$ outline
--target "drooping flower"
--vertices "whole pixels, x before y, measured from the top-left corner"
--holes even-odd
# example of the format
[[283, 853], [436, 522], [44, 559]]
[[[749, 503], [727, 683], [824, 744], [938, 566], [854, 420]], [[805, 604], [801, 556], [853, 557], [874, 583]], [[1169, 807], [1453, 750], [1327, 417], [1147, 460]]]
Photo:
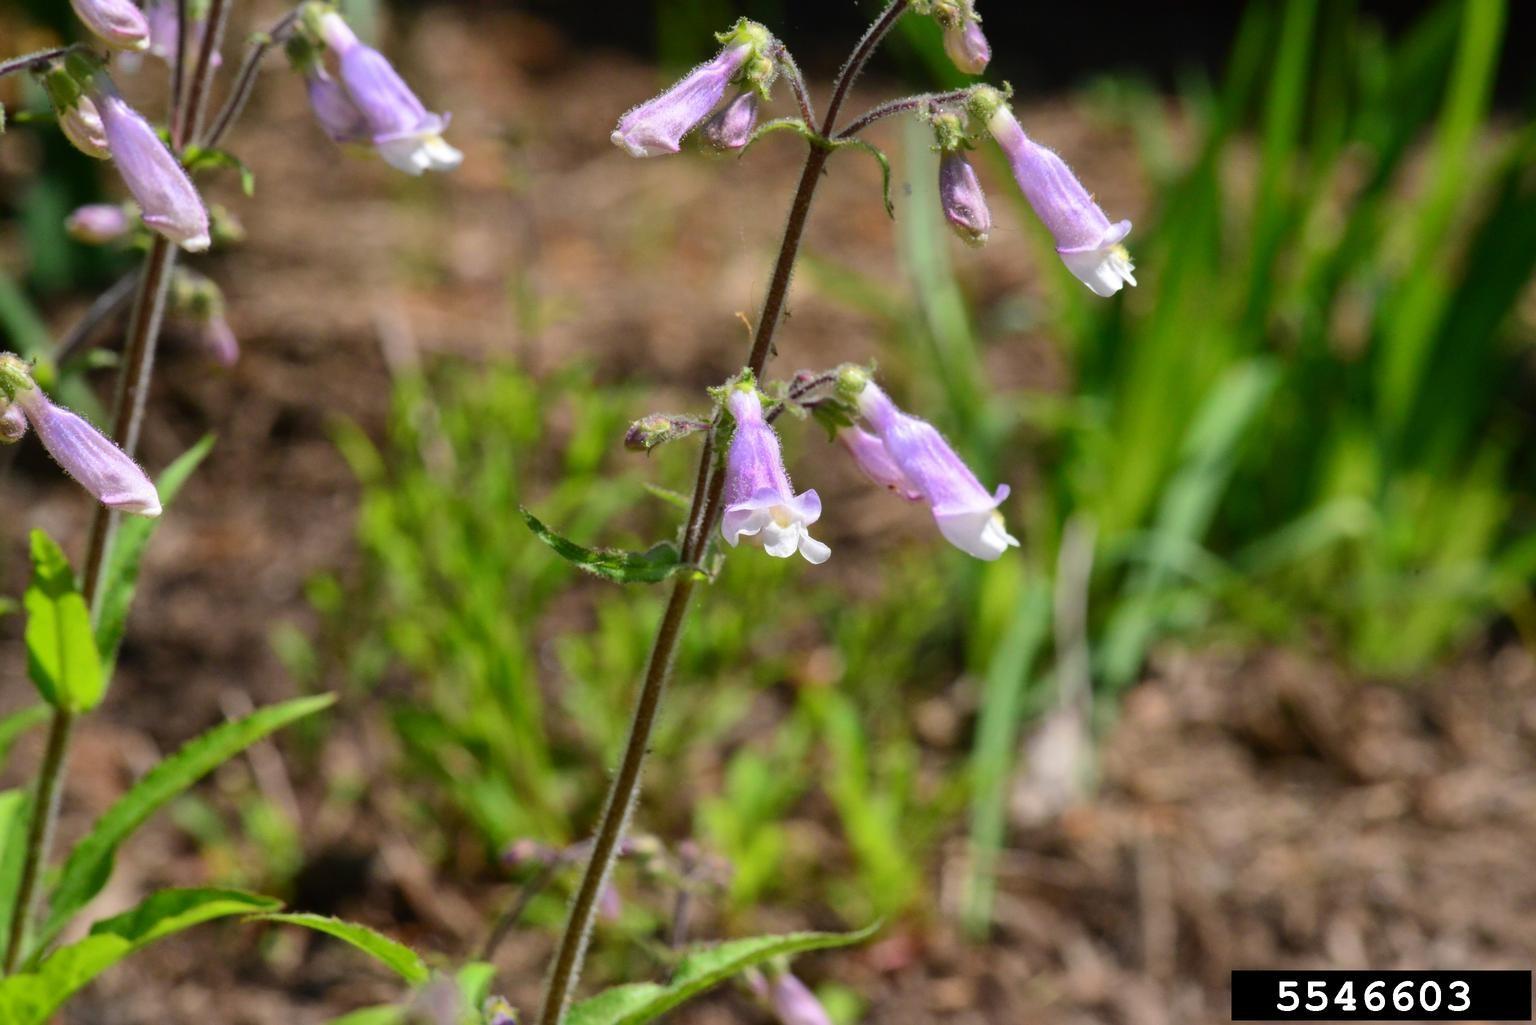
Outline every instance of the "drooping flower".
[[623, 114], [611, 136], [611, 141], [636, 157], [649, 157], [679, 152], [682, 139], [701, 124], [724, 97], [728, 88], [747, 68], [749, 78], [753, 70], [747, 62], [758, 63], [757, 57], [772, 39], [762, 26], [744, 20], [726, 37], [723, 49], [713, 58], [695, 68], [665, 92]]
[[885, 487], [911, 501], [922, 500], [922, 495], [896, 464], [881, 439], [858, 426], [854, 425], [840, 428], [835, 437], [850, 454], [859, 468], [867, 478], [878, 485]]
[[76, 209], [66, 218], [65, 227], [71, 238], [89, 245], [106, 245], [123, 238], [133, 229], [134, 221], [128, 210], [119, 204], [86, 204]]
[[814, 489], [795, 495], [785, 469], [777, 435], [764, 418], [760, 400], [752, 386], [733, 387], [726, 402], [736, 424], [727, 459], [724, 512], [720, 526], [724, 539], [734, 547], [744, 538], [763, 547], [769, 555], [786, 559], [798, 551], [807, 561], [818, 565], [830, 556], [830, 547], [812, 538], [807, 528], [821, 516], [821, 502]]
[[759, 108], [759, 93], [755, 90], [743, 90], [725, 106], [706, 120], [700, 130], [700, 134], [706, 145], [716, 150], [726, 152], [740, 150], [749, 142], [757, 123]]
[[131, 0], [71, 0], [71, 5], [77, 16], [95, 35], [112, 48], [124, 50], [142, 50], [150, 46], [150, 29], [144, 14]]
[[343, 88], [317, 63], [305, 72], [306, 91], [311, 109], [318, 123], [329, 138], [338, 143], [365, 143], [371, 141], [367, 119]]
[[415, 176], [429, 170], [444, 171], [455, 169], [462, 161], [462, 154], [442, 138], [450, 117], [429, 112], [381, 52], [363, 44], [339, 15], [330, 11], [320, 17], [319, 28], [326, 45], [337, 54], [340, 78], [350, 99], [365, 119], [367, 136], [382, 159], [395, 168]]
[[908, 484], [928, 504], [941, 533], [950, 543], [975, 557], [991, 561], [999, 558], [1008, 547], [1020, 544], [1007, 531], [998, 508], [1010, 493], [1006, 483], [990, 495], [933, 425], [901, 411], [877, 385], [867, 380], [855, 397], [860, 413], [873, 426], [890, 458]]
[[984, 72], [991, 59], [991, 48], [977, 18], [972, 13], [945, 29], [943, 35], [943, 43], [946, 53], [957, 68], [965, 74], [978, 75]]
[[999, 103], [987, 119], [987, 127], [1005, 153], [1017, 183], [1033, 209], [1055, 239], [1058, 253], [1069, 270], [1093, 291], [1103, 297], [1112, 296], [1126, 284], [1136, 285], [1130, 255], [1121, 243], [1132, 228], [1129, 219], [1112, 223], [1059, 155], [1029, 138], [1005, 103]]
[[143, 224], [191, 252], [203, 251], [210, 246], [209, 216], [201, 198], [187, 173], [147, 121], [120, 96], [102, 74], [93, 80], [90, 97], [99, 112], [114, 162], [127, 187], [139, 205]]
[[762, 972], [754, 971], [747, 976], [747, 984], [757, 998], [768, 1007], [781, 1025], [832, 1025], [832, 1020], [820, 1001], [805, 984], [790, 972], [785, 971], [766, 979]]
[[78, 415], [53, 403], [30, 379], [24, 365], [13, 356], [0, 356], [0, 402], [8, 398], [7, 417], [12, 416], [11, 410], [19, 409], [49, 453], [69, 475], [109, 508], [147, 516], [158, 516], [162, 508], [155, 487], [141, 468], [115, 444]]
[[939, 169], [939, 193], [942, 210], [946, 220], [957, 235], [969, 245], [979, 246], [987, 242], [992, 222], [985, 196], [973, 167], [960, 152], [947, 152], [941, 157]]

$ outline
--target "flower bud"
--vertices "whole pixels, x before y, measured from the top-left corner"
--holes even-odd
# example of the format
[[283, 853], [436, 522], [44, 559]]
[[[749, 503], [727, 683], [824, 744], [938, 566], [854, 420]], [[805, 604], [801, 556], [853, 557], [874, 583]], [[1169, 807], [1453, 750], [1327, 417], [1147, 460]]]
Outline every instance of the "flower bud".
[[122, 178], [141, 209], [141, 218], [145, 225], [191, 252], [206, 250], [210, 244], [209, 219], [201, 198], [186, 172], [145, 119], [124, 101], [101, 75], [90, 96], [100, 113], [112, 156]]
[[131, 0], [71, 0], [71, 5], [77, 15], [95, 35], [112, 48], [124, 50], [142, 50], [148, 48], [150, 41], [150, 29], [144, 14]]
[[238, 362], [241, 351], [239, 341], [223, 315], [212, 315], [201, 322], [198, 334], [198, 343], [213, 361], [223, 367], [228, 368], [232, 367]]
[[[429, 170], [442, 171], [455, 169], [462, 161], [462, 154], [441, 137], [449, 122], [449, 117], [429, 112], [382, 54], [361, 43], [339, 14], [329, 11], [319, 17], [319, 31], [326, 45], [337, 54], [340, 78], [346, 93], [364, 119], [366, 134], [381, 157], [393, 167], [415, 176]], [[321, 121], [327, 132], [341, 123]]]
[[13, 444], [22, 440], [26, 433], [28, 425], [24, 414], [20, 408], [13, 404], [5, 404], [0, 411], [0, 444]]
[[65, 221], [66, 232], [75, 240], [90, 245], [106, 245], [122, 239], [133, 230], [134, 218], [123, 206], [115, 204], [88, 204], [73, 211]]
[[787, 559], [797, 551], [809, 562], [820, 565], [830, 556], [829, 546], [812, 538], [807, 528], [821, 517], [821, 502], [814, 489], [795, 496], [785, 469], [777, 435], [765, 419], [755, 387], [749, 384], [732, 386], [726, 403], [736, 423], [728, 454], [724, 489], [726, 504], [720, 527], [724, 539], [734, 547], [742, 538], [759, 545], [771, 556]]
[[832, 1025], [831, 1018], [821, 1003], [804, 983], [787, 971], [766, 979], [761, 972], [754, 971], [747, 976], [747, 984], [757, 998], [770, 1009], [781, 1025]]
[[947, 152], [941, 157], [939, 169], [939, 194], [944, 217], [956, 234], [969, 245], [980, 246], [986, 242], [991, 229], [991, 219], [985, 196], [973, 167], [965, 157], [957, 152]]
[[1112, 223], [1058, 154], [1029, 139], [1006, 104], [997, 104], [986, 123], [1008, 160], [1017, 183], [1034, 211], [1054, 237], [1058, 252], [1067, 268], [1094, 292], [1103, 297], [1112, 296], [1126, 284], [1136, 285], [1131, 258], [1121, 242], [1132, 228], [1129, 219]]
[[873, 426], [891, 460], [909, 486], [928, 504], [941, 533], [951, 544], [980, 559], [993, 560], [1020, 543], [1008, 533], [997, 508], [1009, 495], [1008, 485], [1001, 485], [990, 495], [966, 465], [931, 424], [900, 411], [878, 386], [869, 380], [856, 395], [860, 413]]
[[648, 157], [679, 152], [682, 138], [701, 124], [721, 101], [731, 83], [741, 77], [764, 82], [764, 71], [755, 65], [773, 38], [761, 25], [744, 20], [723, 40], [726, 45], [714, 58], [698, 66], [668, 90], [622, 115], [610, 140], [636, 157]]
[[958, 70], [969, 75], [978, 75], [984, 72], [991, 58], [991, 48], [978, 20], [972, 15], [945, 29], [943, 35], [944, 49]]
[[759, 108], [759, 93], [755, 90], [744, 90], [706, 121], [700, 129], [701, 136], [706, 145], [716, 150], [724, 152], [740, 150], [748, 144], [756, 127]]
[[98, 110], [89, 97], [83, 95], [80, 84], [63, 66], [55, 65], [40, 76], [40, 82], [53, 107], [61, 130], [67, 139], [76, 149], [96, 159], [110, 159], [111, 152]]
[[76, 414], [52, 403], [40, 389], [34, 386], [17, 392], [14, 400], [31, 424], [45, 448], [67, 473], [108, 508], [153, 517], [161, 514], [161, 505], [155, 487], [141, 468], [113, 442]]

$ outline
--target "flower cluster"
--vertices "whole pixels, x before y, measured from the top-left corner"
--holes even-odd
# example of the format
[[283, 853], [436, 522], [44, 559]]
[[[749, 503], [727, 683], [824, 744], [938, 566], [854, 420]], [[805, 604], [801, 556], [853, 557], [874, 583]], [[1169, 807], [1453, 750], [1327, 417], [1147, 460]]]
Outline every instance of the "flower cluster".
[[50, 455], [74, 479], [108, 508], [150, 517], [159, 516], [162, 507], [156, 489], [142, 469], [114, 443], [77, 414], [53, 403], [35, 383], [25, 363], [13, 355], [0, 353], [0, 442], [13, 443], [23, 439], [29, 425]]

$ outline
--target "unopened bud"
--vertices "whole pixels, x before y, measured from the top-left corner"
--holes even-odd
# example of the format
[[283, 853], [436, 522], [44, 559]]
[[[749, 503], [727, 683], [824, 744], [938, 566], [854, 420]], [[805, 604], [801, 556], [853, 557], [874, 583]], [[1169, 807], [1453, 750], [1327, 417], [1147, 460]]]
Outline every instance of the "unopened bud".
[[624, 437], [625, 447], [633, 451], [649, 451], [665, 443], [676, 440], [697, 432], [708, 430], [712, 425], [707, 421], [692, 416], [667, 414], [652, 414], [632, 422]]
[[133, 230], [134, 219], [123, 206], [112, 204], [88, 204], [73, 211], [65, 221], [66, 232], [75, 240], [90, 245], [105, 245], [120, 240]]
[[757, 124], [759, 105], [759, 93], [754, 90], [747, 90], [740, 93], [725, 106], [706, 121], [699, 132], [706, 145], [716, 150], [726, 152], [739, 150], [745, 147], [751, 139]]
[[991, 218], [984, 194], [972, 165], [959, 152], [949, 152], [941, 158], [939, 172], [939, 193], [944, 216], [955, 233], [968, 244], [978, 247], [986, 242], [991, 229]]
[[112, 441], [78, 415], [51, 402], [39, 388], [33, 387], [16, 393], [15, 404], [21, 408], [46, 449], [67, 473], [108, 508], [151, 517], [160, 515], [161, 504], [154, 486], [142, 469]]
[[978, 75], [984, 72], [991, 59], [990, 45], [978, 21], [973, 17], [962, 20], [959, 24], [945, 29], [943, 39], [945, 51], [957, 68], [965, 74]]
[[111, 47], [124, 50], [145, 50], [150, 44], [150, 29], [144, 13], [130, 0], [71, 0], [71, 5], [77, 15], [97, 37]]
[[0, 413], [0, 444], [14, 444], [23, 439], [27, 431], [28, 425], [25, 416], [19, 407], [14, 405], [6, 405]]

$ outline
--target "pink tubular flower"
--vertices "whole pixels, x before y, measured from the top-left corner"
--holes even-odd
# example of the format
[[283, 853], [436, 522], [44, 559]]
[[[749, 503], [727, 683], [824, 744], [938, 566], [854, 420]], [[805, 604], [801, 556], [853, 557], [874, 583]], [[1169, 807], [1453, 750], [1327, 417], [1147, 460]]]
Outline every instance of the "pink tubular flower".
[[348, 96], [364, 119], [367, 135], [381, 158], [397, 169], [418, 176], [427, 170], [446, 171], [458, 167], [464, 157], [441, 137], [449, 122], [448, 116], [429, 112], [384, 56], [376, 50], [363, 44], [339, 15], [331, 11], [320, 18], [320, 30], [326, 45], [337, 54], [340, 78]]
[[123, 238], [133, 229], [133, 218], [121, 205], [100, 203], [84, 205], [76, 209], [65, 220], [66, 233], [77, 241], [92, 245], [105, 245]]
[[678, 152], [683, 138], [703, 121], [723, 98], [728, 87], [754, 51], [750, 42], [740, 41], [727, 46], [713, 59], [697, 67], [668, 90], [623, 114], [610, 140], [636, 157], [649, 157]]
[[991, 47], [978, 22], [973, 15], [946, 29], [943, 34], [944, 49], [956, 67], [965, 74], [978, 75], [984, 72], [991, 59]]
[[108, 508], [153, 517], [161, 514], [161, 506], [156, 489], [142, 469], [114, 443], [78, 415], [51, 402], [38, 387], [33, 386], [15, 393], [14, 403], [26, 416], [45, 448], [67, 473]]
[[906, 482], [929, 505], [941, 533], [954, 546], [974, 556], [989, 561], [999, 558], [1008, 548], [1020, 544], [1007, 531], [997, 507], [1006, 499], [1010, 488], [1002, 484], [990, 495], [932, 424], [901, 412], [877, 385], [867, 381], [856, 398], [860, 413], [875, 429], [892, 463], [900, 470]]
[[988, 240], [992, 222], [985, 196], [973, 167], [963, 155], [957, 152], [947, 152], [941, 158], [939, 172], [939, 194], [943, 213], [946, 220], [957, 235], [970, 246], [981, 246]]
[[707, 145], [716, 150], [729, 152], [742, 149], [750, 141], [758, 120], [759, 96], [757, 92], [749, 89], [741, 92], [724, 107], [708, 119], [700, 129], [700, 134]]
[[143, 117], [126, 103], [109, 85], [103, 87], [99, 76], [90, 96], [100, 114], [113, 159], [125, 183], [139, 205], [144, 224], [190, 252], [206, 250], [211, 243], [208, 214], [200, 196], [187, 173]]
[[989, 116], [988, 128], [1006, 155], [1017, 183], [1035, 212], [1054, 237], [1059, 255], [1070, 271], [1099, 296], [1113, 296], [1126, 284], [1136, 285], [1130, 256], [1121, 243], [1132, 228], [1129, 219], [1112, 223], [1059, 156], [1029, 138], [1005, 103]]
[[724, 512], [721, 523], [722, 537], [734, 547], [743, 538], [760, 545], [771, 557], [788, 558], [797, 551], [810, 563], [819, 564], [828, 560], [830, 547], [812, 538], [807, 529], [821, 514], [820, 496], [812, 489], [795, 496], [783, 464], [778, 437], [764, 418], [760, 401], [754, 388], [737, 386], [731, 392], [726, 402], [736, 424], [727, 459]]
[[890, 489], [909, 501], [920, 501], [923, 497], [896, 464], [880, 438], [855, 425], [841, 428], [835, 437], [852, 456], [856, 464], [866, 477], [876, 484]]
[[142, 50], [150, 45], [150, 30], [144, 13], [130, 0], [71, 0], [71, 5], [77, 16], [95, 35], [112, 48], [124, 50]]

